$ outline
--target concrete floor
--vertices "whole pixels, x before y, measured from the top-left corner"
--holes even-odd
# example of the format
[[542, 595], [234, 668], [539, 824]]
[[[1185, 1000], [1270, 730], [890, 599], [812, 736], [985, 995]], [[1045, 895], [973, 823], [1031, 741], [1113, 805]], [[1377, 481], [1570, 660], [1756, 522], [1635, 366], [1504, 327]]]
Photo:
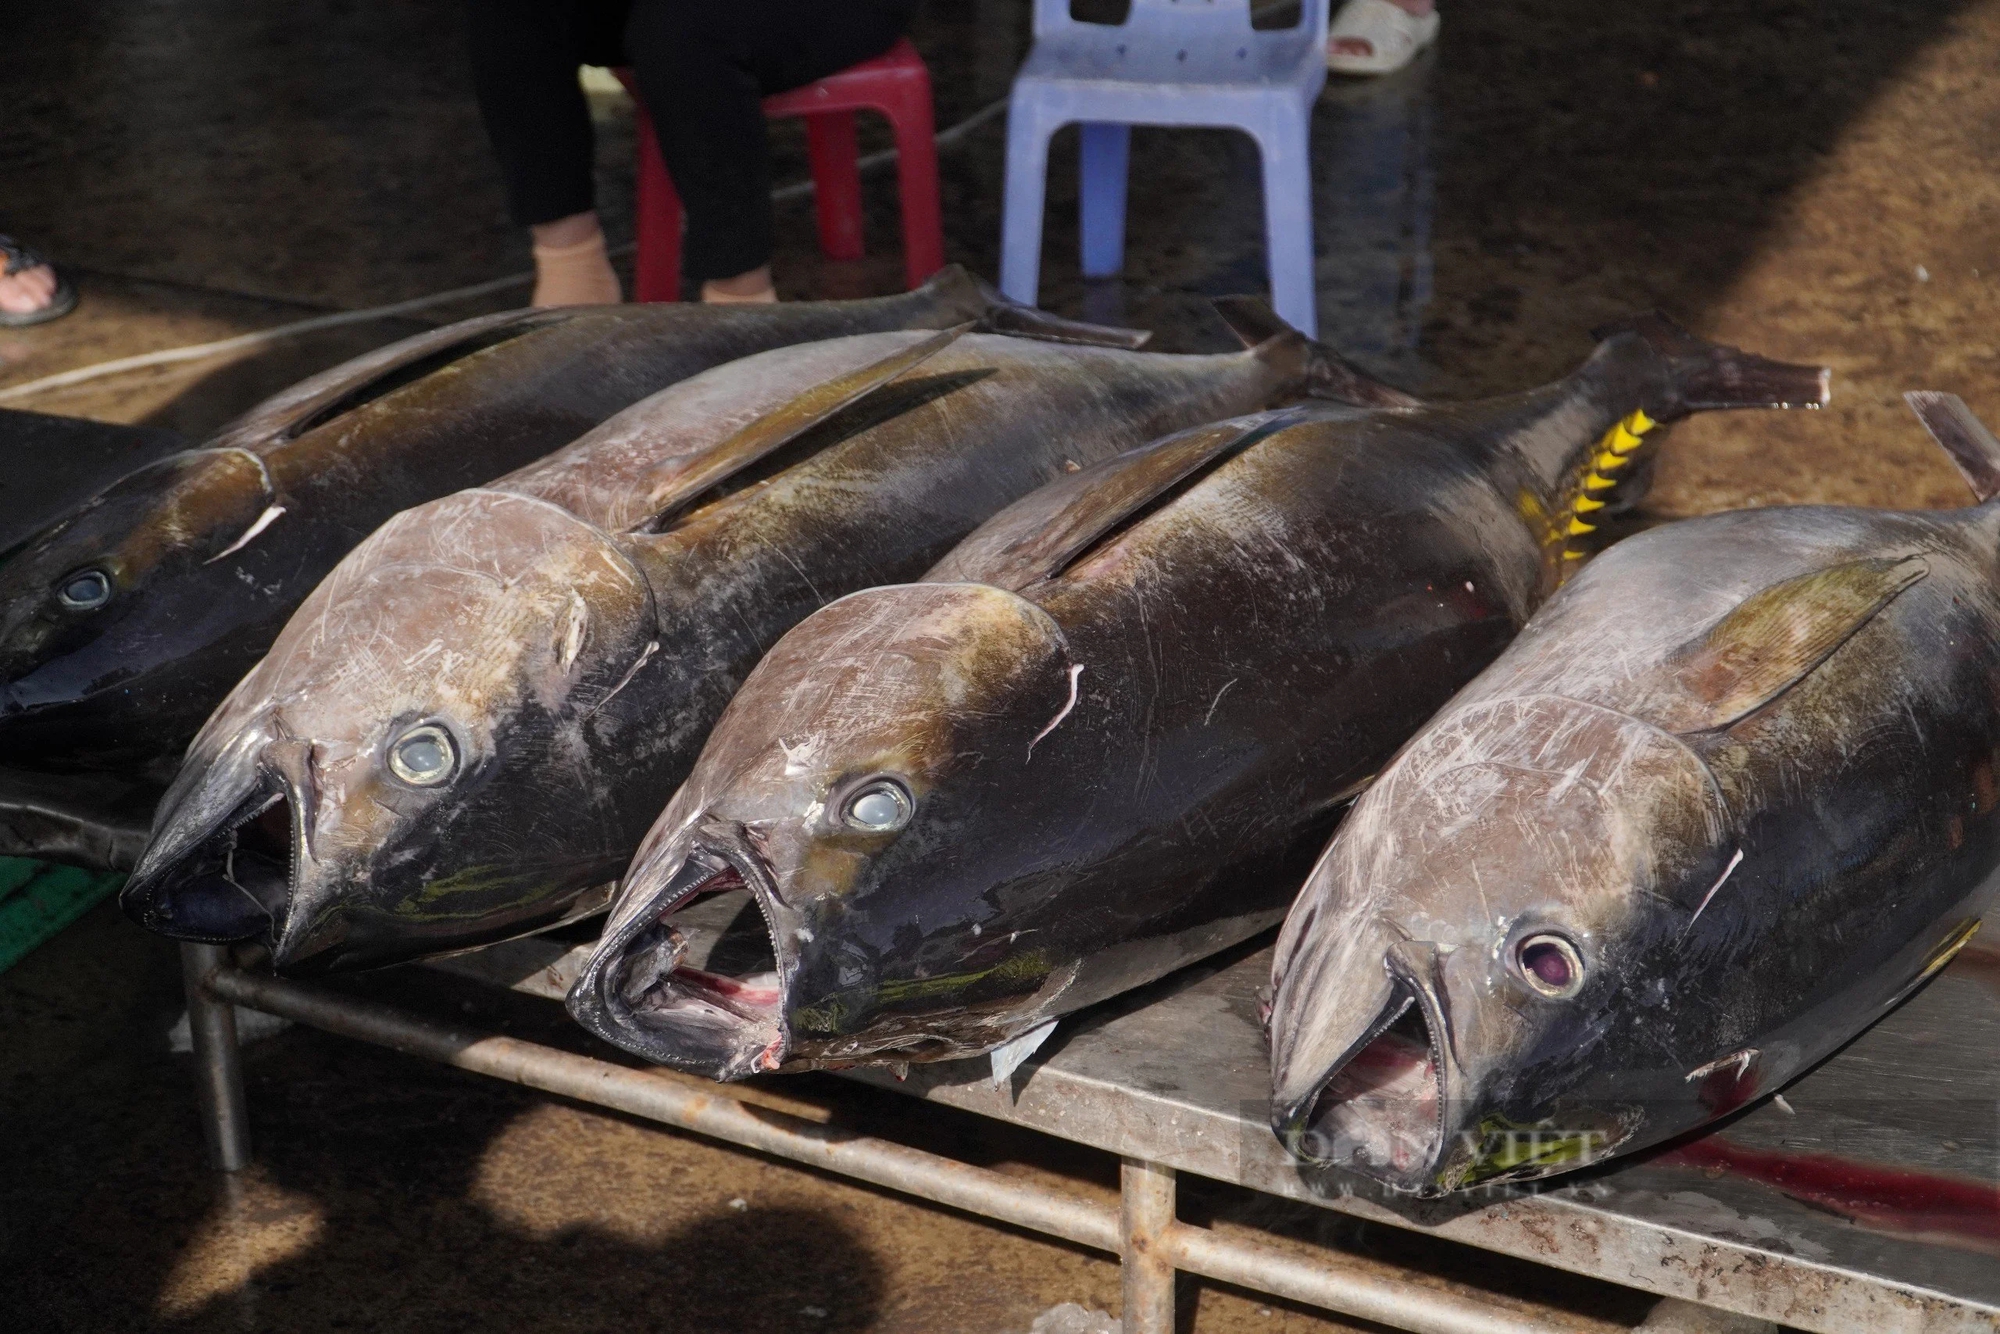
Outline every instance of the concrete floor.
[[[1899, 403], [1905, 388], [1954, 389], [1999, 425], [2000, 87], [1988, 74], [2000, 33], [2000, 0], [1774, 0], [1754, 6], [1671, 0], [1634, 8], [1571, 0], [1451, 4], [1440, 48], [1403, 76], [1329, 87], [1315, 122], [1322, 333], [1384, 373], [1443, 398], [1502, 391], [1550, 379], [1585, 354], [1591, 325], [1637, 308], [1662, 306], [1705, 334], [1835, 368], [1835, 406], [1820, 415], [1707, 416], [1676, 429], [1646, 513], [1663, 517], [1754, 503], [1823, 500], [1921, 506], [1963, 504], [1964, 488]], [[296, 1029], [252, 1048], [250, 1096], [260, 1164], [230, 1186], [202, 1170], [185, 1066], [164, 1036], [179, 1007], [173, 954], [105, 907], [0, 979], [0, 1295], [9, 1327], [90, 1330], [686, 1330], [1019, 1331], [1058, 1301], [1116, 1308], [1116, 1269], [1095, 1255]], [[439, 0], [103, 0], [31, 7], [9, 18], [16, 72], [0, 92], [0, 224], [73, 268], [85, 305], [56, 325], [0, 334], [0, 387], [80, 365], [476, 282], [526, 268], [526, 242], [507, 225], [458, 54], [458, 5]], [[1076, 275], [1073, 136], [1057, 142], [1043, 294], [1054, 309], [1155, 326], [1168, 348], [1227, 345], [1203, 298], [1261, 285], [1257, 161], [1248, 143], [1220, 133], [1142, 131], [1135, 136], [1129, 265], [1125, 280], [1085, 285]], [[204, 432], [267, 392], [422, 323], [377, 321], [239, 359], [105, 380], [10, 405]], [[1580, 1329], [1636, 1320], [1645, 1303], [1605, 1288], [1211, 1190], [1190, 1201], [1190, 1215], [1259, 1222], [1570, 1306]], [[871, 1131], [1110, 1188], [1110, 1161], [819, 1079], [772, 1086]], [[941, 125], [1002, 96], [1025, 41], [1026, 0], [930, 5], [915, 34], [936, 74]], [[871, 185], [872, 256], [852, 266], [819, 261], [805, 202], [780, 209], [780, 287], [794, 297], [889, 290], [897, 279], [892, 176]], [[950, 256], [990, 275], [997, 256], [1003, 128], [991, 122], [944, 159]], [[1213, 1287], [1188, 1286], [1183, 1327], [1204, 1333], [1338, 1329], [1348, 1325]], [[606, 111], [599, 170], [613, 233], [626, 226], [631, 133], [614, 108]], [[804, 175], [796, 127], [780, 129], [781, 180]], [[548, 1016], [510, 1009], [473, 1018], [536, 1027]], [[506, 303], [499, 298], [435, 311], [440, 321]], [[386, 978], [369, 985], [439, 991], [438, 981]]]

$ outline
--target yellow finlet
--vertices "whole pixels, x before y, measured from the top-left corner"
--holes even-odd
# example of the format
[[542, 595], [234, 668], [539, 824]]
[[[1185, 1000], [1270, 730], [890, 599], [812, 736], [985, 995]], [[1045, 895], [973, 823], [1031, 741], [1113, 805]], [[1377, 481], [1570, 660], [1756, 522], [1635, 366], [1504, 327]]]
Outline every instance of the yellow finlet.
[[[1641, 409], [1634, 411], [1608, 429], [1598, 443], [1595, 454], [1566, 504], [1552, 515], [1545, 540], [1558, 551], [1558, 583], [1567, 578], [1568, 563], [1583, 561], [1589, 552], [1570, 549], [1570, 540], [1597, 531], [1597, 527], [1578, 516], [1606, 508], [1606, 501], [1593, 494], [1613, 491], [1618, 485], [1616, 474], [1631, 462], [1645, 435], [1659, 425]], [[1524, 517], [1532, 517], [1524, 505]]]
[[1947, 966], [1970, 941], [1981, 925], [1981, 919], [1974, 919], [1962, 925], [1944, 941], [1926, 962], [1919, 975], [1919, 980], [1927, 979]]
[[1627, 455], [1636, 450], [1641, 442], [1640, 438], [1658, 425], [1640, 409], [1613, 427], [1606, 440], [1609, 451], [1618, 455]]

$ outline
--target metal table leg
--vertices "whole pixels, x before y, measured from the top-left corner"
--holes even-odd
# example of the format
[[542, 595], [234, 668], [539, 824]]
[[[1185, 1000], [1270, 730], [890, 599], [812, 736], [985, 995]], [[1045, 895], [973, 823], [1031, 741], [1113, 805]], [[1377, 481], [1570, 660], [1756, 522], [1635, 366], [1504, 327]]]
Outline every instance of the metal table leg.
[[249, 1134], [233, 1005], [212, 996], [208, 984], [215, 972], [230, 963], [226, 947], [184, 942], [181, 949], [200, 1112], [210, 1164], [222, 1172], [238, 1172], [250, 1163]]
[[1122, 1334], [1173, 1334], [1175, 1323], [1175, 1267], [1170, 1248], [1164, 1244], [1176, 1223], [1176, 1171], [1138, 1159], [1124, 1158], [1121, 1164], [1121, 1192]]
[[[1138, 1158], [1123, 1161], [1121, 1209], [906, 1146], [748, 1105], [703, 1082], [636, 1069], [516, 1039], [468, 1032], [383, 1005], [225, 966], [214, 972], [190, 958], [189, 969], [219, 999], [447, 1065], [643, 1118], [1122, 1256], [1125, 1334], [1172, 1334], [1177, 1270], [1420, 1334], [1570, 1334], [1576, 1323], [1567, 1312], [1512, 1300], [1497, 1302], [1430, 1283], [1416, 1272], [1242, 1229], [1224, 1233], [1176, 1221], [1176, 1172]], [[232, 1120], [240, 1149], [243, 1122], [240, 1100]]]

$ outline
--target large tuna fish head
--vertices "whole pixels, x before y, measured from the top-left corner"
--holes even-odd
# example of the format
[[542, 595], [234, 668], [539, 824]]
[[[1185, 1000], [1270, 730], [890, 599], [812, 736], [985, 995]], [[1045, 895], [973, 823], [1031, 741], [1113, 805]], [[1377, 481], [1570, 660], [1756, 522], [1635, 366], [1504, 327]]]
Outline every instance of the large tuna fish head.
[[[1010, 1037], [1043, 991], [1062, 982], [1004, 922], [1009, 908], [982, 861], [983, 835], [1031, 804], [1018, 759], [1029, 751], [1038, 725], [1063, 704], [1073, 682], [1059, 629], [1036, 605], [981, 584], [922, 584], [871, 589], [828, 605], [787, 634], [748, 677], [711, 734], [706, 749], [635, 860], [596, 953], [570, 994], [570, 1012], [593, 1031], [655, 1061], [719, 1078], [876, 1059], [925, 1059], [980, 1049]], [[746, 888], [754, 895], [772, 937], [762, 958], [725, 971], [698, 968], [674, 914], [705, 893]]]
[[1743, 1101], [1741, 1063], [1717, 1059], [1718, 1033], [1726, 1044], [1736, 984], [1718, 985], [1724, 965], [1685, 938], [1692, 914], [1732, 866], [1723, 802], [1705, 763], [1679, 739], [1631, 717], [1566, 698], [1531, 696], [1463, 705], [1431, 725], [1356, 805], [1294, 905], [1277, 948], [1271, 1021], [1275, 1129], [1299, 1159], [1356, 1170], [1397, 1190], [1432, 1195], [1477, 1184], [1542, 1176], [1663, 1138]]
[[513, 935], [559, 918], [583, 888], [615, 878], [631, 846], [598, 774], [597, 757], [623, 742], [601, 735], [601, 708], [658, 649], [651, 590], [612, 538], [551, 504], [497, 492], [473, 490], [403, 512], [357, 548], [303, 604], [268, 654], [202, 730], [156, 818], [152, 840], [124, 894], [126, 911], [147, 928], [188, 940], [269, 939], [279, 968], [299, 972], [384, 964], [436, 951], [439, 936], [459, 945]]
[[[179, 454], [136, 471], [36, 536], [0, 564], [0, 763], [71, 767], [152, 757], [131, 733], [156, 729], [172, 714], [191, 732], [218, 693], [250, 667], [250, 660], [208, 627], [220, 607], [254, 597], [277, 576], [265, 552], [243, 553], [244, 539], [271, 525], [275, 504], [262, 463], [246, 450], [226, 449]], [[177, 668], [179, 688], [163, 690], [145, 678], [144, 667], [159, 661], [163, 644], [198, 656]]]

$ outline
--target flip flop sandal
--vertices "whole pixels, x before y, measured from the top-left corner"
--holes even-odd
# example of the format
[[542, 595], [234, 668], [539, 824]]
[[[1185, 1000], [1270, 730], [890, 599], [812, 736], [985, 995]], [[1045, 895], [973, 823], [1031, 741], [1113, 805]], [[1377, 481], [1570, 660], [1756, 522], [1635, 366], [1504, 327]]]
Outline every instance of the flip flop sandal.
[[[57, 319], [71, 312], [78, 303], [78, 293], [68, 278], [50, 266], [56, 277], [56, 285], [47, 304], [37, 309], [25, 312], [0, 311], [0, 327], [16, 328], [37, 325]], [[8, 276], [49, 263], [43, 256], [6, 236], [0, 234], [0, 256], [5, 258], [4, 274]]]
[[[1329, 26], [1327, 61], [1328, 69], [1341, 74], [1372, 75], [1388, 74], [1404, 67], [1438, 34], [1441, 19], [1436, 11], [1419, 19], [1389, 0], [1346, 0]], [[1370, 55], [1347, 54], [1334, 49], [1342, 40], [1357, 40], [1368, 44]]]

